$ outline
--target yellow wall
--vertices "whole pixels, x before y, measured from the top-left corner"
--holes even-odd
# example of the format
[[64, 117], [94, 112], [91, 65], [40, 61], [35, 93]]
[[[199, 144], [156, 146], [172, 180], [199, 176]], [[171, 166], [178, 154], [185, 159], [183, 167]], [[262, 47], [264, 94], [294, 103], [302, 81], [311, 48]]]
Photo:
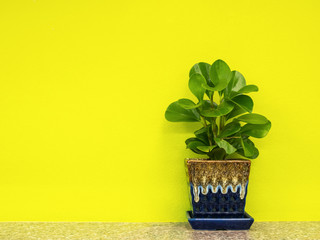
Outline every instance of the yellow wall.
[[319, 104], [320, 9], [319, 0], [223, 1], [212, 0], [190, 1], [154, 0], [122, 1], [75, 1], [9, 0], [0, 2], [0, 221], [29, 220], [52, 221], [184, 221], [188, 204], [183, 159], [195, 156], [185, 149], [184, 141], [197, 128], [196, 124], [165, 122], [164, 111], [169, 103], [183, 97], [192, 97], [187, 86], [189, 69], [196, 62], [203, 61], [211, 63], [218, 58], [225, 60], [231, 67], [243, 73], [248, 83], [259, 85], [260, 91], [251, 95], [255, 102], [255, 111], [268, 117], [273, 125], [268, 137], [256, 141], [261, 156], [253, 162], [246, 210], [259, 221], [292, 220], [320, 220], [319, 189], [320, 180], [319, 137]]

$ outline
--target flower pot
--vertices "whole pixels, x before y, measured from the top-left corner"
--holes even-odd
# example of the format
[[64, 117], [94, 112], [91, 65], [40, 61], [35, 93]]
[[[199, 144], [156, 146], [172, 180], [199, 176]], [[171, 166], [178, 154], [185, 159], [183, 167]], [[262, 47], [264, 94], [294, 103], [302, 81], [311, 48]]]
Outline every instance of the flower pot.
[[245, 206], [250, 168], [251, 163], [250, 160], [216, 160], [194, 159], [186, 159], [186, 167], [190, 188], [191, 201], [193, 209], [193, 217], [198, 218], [240, 218], [244, 216], [245, 212]]

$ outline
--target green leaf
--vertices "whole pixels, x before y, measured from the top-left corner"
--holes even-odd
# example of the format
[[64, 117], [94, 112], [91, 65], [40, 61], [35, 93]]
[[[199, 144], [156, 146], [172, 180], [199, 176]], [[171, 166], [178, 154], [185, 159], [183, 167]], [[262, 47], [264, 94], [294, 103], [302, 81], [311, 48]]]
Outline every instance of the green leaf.
[[225, 115], [232, 111], [234, 105], [226, 101], [224, 101], [215, 109], [209, 110], [205, 110], [201, 111], [201, 114], [206, 117], [216, 117]]
[[235, 105], [232, 111], [226, 116], [227, 120], [239, 115], [246, 112], [246, 111], [237, 105]]
[[213, 136], [212, 127], [211, 129], [211, 124], [210, 124], [206, 127], [204, 127], [194, 132], [195, 136], [202, 141], [208, 145], [210, 145], [209, 136]]
[[246, 111], [251, 113], [253, 109], [253, 101], [250, 96], [244, 95], [241, 95], [237, 96], [230, 100], [231, 101], [236, 104], [240, 107]]
[[204, 100], [200, 108], [201, 111], [211, 110], [218, 107], [218, 106], [214, 101], [213, 104], [213, 108], [210, 100]]
[[194, 134], [197, 135], [204, 133], [208, 132], [207, 131], [207, 129], [209, 126], [205, 127], [207, 128], [204, 127], [201, 128], [195, 131]]
[[[236, 153], [237, 153], [245, 157], [250, 159], [254, 159], [258, 157], [259, 153], [258, 149], [254, 146], [254, 144], [250, 139], [244, 138], [244, 139], [240, 141], [241, 142], [241, 146]], [[242, 144], [242, 141], [243, 141], [244, 144]]]
[[211, 158], [209, 159], [216, 160], [224, 160], [226, 156], [226, 151], [222, 148], [214, 148], [210, 153], [209, 151], [208, 156]]
[[191, 76], [189, 80], [189, 88], [192, 93], [197, 97], [200, 102], [201, 100], [202, 102], [205, 91], [205, 90], [202, 86], [202, 84], [205, 84], [206, 82], [205, 78], [200, 74], [196, 73], [192, 75]]
[[196, 134], [195, 134], [198, 139], [199, 139], [207, 145], [211, 144], [209, 142], [208, 133], [206, 132], [202, 132], [204, 133]]
[[190, 78], [193, 74], [197, 73], [202, 75], [207, 80], [211, 79], [210, 78], [209, 76], [210, 64], [202, 62], [200, 62], [196, 64], [190, 69], [189, 76]]
[[268, 133], [271, 127], [271, 122], [269, 121], [265, 124], [251, 124], [249, 123], [243, 126], [241, 130], [242, 135], [243, 134], [257, 138], [261, 138], [265, 137]]
[[[210, 79], [209, 72], [211, 65], [207, 63], [201, 62], [196, 64], [195, 64], [191, 69], [189, 73], [189, 77], [194, 74], [197, 73], [203, 75], [206, 80], [207, 85], [211, 87], [213, 87], [213, 85]], [[207, 96], [210, 98], [213, 93], [209, 91], [206, 91]]]
[[217, 147], [216, 145], [214, 146], [198, 146], [197, 148], [202, 151], [207, 153], [208, 152], [212, 151], [213, 149]]
[[200, 121], [200, 116], [198, 112], [194, 109], [185, 109], [179, 105], [178, 101], [171, 103], [168, 107], [165, 113], [165, 117], [168, 121], [175, 122], [196, 122]]
[[209, 86], [209, 85], [205, 83], [201, 85], [203, 86], [202, 87], [213, 94], [215, 94], [212, 92], [217, 91], [221, 91], [219, 89], [221, 88], [219, 86], [213, 87]]
[[249, 85], [245, 86], [238, 91], [239, 92], [234, 92], [232, 91], [230, 95], [231, 100], [233, 97], [234, 99], [234, 97], [245, 93], [256, 92], [258, 91], [258, 87], [255, 85]]
[[185, 109], [193, 109], [198, 107], [202, 105], [202, 102], [200, 102], [197, 104], [196, 104], [191, 100], [183, 98], [183, 99], [178, 100], [178, 104]]
[[222, 60], [218, 60], [214, 62], [210, 68], [209, 76], [210, 76], [211, 81], [214, 85], [214, 88], [218, 91], [220, 91], [226, 88], [231, 78], [231, 71], [228, 65]]
[[206, 154], [206, 153], [198, 149], [199, 146], [205, 146], [207, 145], [200, 140], [196, 138], [190, 138], [185, 141], [185, 142], [187, 146], [187, 148], [191, 149], [194, 152], [198, 154]]
[[238, 91], [238, 93], [243, 93], [241, 94], [245, 93], [256, 92], [258, 91], [258, 87], [255, 85], [248, 85], [246, 86], [245, 86]]
[[245, 158], [246, 157], [250, 157], [253, 156], [255, 152], [255, 148], [253, 142], [252, 142], [248, 139], [243, 140], [241, 137], [241, 142], [244, 153]]
[[227, 155], [225, 159], [228, 160], [242, 160], [240, 159], [245, 160], [248, 159], [242, 155], [244, 154], [240, 154], [238, 151], [232, 154], [228, 155]]
[[211, 88], [208, 84], [204, 83], [202, 85], [203, 88], [209, 91], [214, 92], [212, 91], [217, 91], [216, 88], [212, 87]]
[[225, 94], [228, 98], [231, 94], [231, 92], [237, 92], [246, 85], [246, 83], [245, 79], [241, 73], [237, 71], [232, 71], [231, 74], [231, 78], [228, 84], [228, 85], [225, 90]]
[[232, 122], [228, 124], [224, 127], [219, 135], [219, 138], [222, 138], [227, 137], [236, 133], [240, 131], [241, 130], [241, 126], [240, 123], [236, 122]]
[[242, 146], [240, 138], [234, 138], [230, 139], [227, 141], [237, 149], [241, 149], [242, 147]]
[[259, 155], [259, 151], [255, 146], [254, 149], [254, 154], [251, 156], [247, 158], [253, 159], [257, 158]]
[[237, 149], [229, 143], [226, 141], [219, 138], [214, 138], [214, 139], [216, 143], [219, 147], [224, 149], [227, 154], [231, 154], [237, 151]]
[[266, 124], [268, 121], [268, 119], [261, 115], [260, 114], [250, 113], [251, 114], [246, 114], [241, 116], [237, 118], [237, 120], [248, 123], [255, 124]]
[[[192, 142], [199, 141], [197, 142], [201, 142], [201, 140], [194, 137], [186, 139], [185, 144], [187, 145]], [[202, 144], [204, 144], [203, 142]]]

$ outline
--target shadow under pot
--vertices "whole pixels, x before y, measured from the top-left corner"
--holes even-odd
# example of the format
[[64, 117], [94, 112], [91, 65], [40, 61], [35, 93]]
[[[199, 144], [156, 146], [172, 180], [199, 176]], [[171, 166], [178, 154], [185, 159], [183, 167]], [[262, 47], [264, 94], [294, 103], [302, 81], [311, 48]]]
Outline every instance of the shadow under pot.
[[213, 160], [191, 159], [186, 159], [186, 168], [190, 186], [191, 200], [193, 208], [193, 217], [198, 218], [239, 218], [244, 217], [248, 182], [251, 164], [250, 160]]

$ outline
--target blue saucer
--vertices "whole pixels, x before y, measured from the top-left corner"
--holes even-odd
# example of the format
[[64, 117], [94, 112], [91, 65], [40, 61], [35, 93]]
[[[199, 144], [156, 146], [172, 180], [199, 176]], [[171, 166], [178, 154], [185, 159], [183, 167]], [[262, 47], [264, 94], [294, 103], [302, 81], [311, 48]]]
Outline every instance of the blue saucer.
[[192, 212], [193, 211], [187, 211], [187, 214], [188, 220], [190, 224], [193, 229], [202, 230], [246, 230], [250, 229], [251, 226], [254, 221], [254, 220], [246, 211], [242, 217], [234, 218], [194, 218]]

